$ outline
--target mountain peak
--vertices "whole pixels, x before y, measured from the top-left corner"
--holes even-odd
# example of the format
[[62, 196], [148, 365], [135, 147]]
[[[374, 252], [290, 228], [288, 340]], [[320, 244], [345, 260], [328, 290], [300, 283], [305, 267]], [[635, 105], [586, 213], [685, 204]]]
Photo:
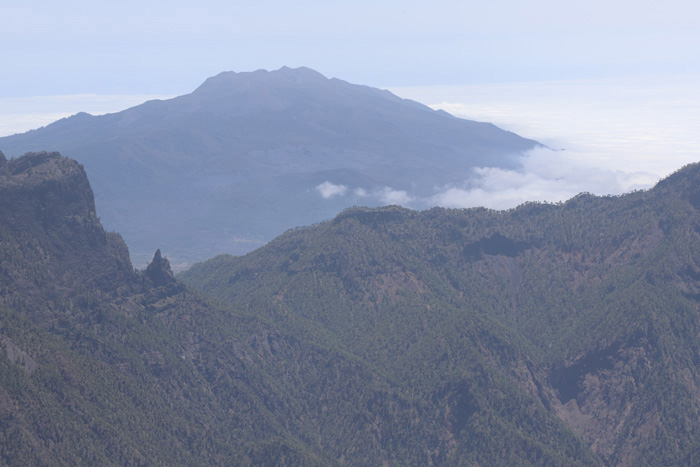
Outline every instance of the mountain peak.
[[329, 80], [324, 75], [312, 69], [306, 67], [292, 68], [284, 66], [278, 70], [270, 71], [262, 69], [251, 72], [239, 72], [229, 71], [220, 73], [215, 76], [209, 78], [192, 93], [195, 94], [203, 94], [228, 92], [238, 89], [248, 89], [253, 85], [297, 86], [322, 82]]
[[[76, 285], [86, 286], [98, 286], [111, 291], [132, 284], [135, 280], [127, 248], [118, 234], [104, 232], [96, 213], [93, 194], [86, 173], [80, 164], [55, 152], [29, 154], [4, 162], [3, 174], [0, 178], [0, 225], [4, 236], [0, 252], [5, 252], [3, 261], [11, 261], [0, 265], [1, 271], [12, 271], [12, 275], [0, 274], [0, 302], [7, 304], [7, 297], [21, 297], [29, 307], [36, 307], [42, 299], [64, 300], [71, 296]], [[55, 317], [50, 308], [38, 307], [36, 311], [37, 322], [48, 322]], [[73, 273], [67, 273], [67, 268], [79, 265]], [[42, 271], [37, 277], [37, 268]], [[14, 282], [7, 282], [11, 276]]]
[[301, 79], [328, 80], [325, 76], [317, 71], [307, 67], [303, 67], [292, 68], [284, 66], [278, 70], [270, 72], [271, 75], [276, 75], [288, 78]]
[[659, 181], [656, 187], [661, 188], [665, 188], [667, 187], [678, 190], [680, 187], [684, 187], [689, 184], [695, 184], [700, 177], [700, 163], [694, 163], [688, 164], [677, 170], [663, 179]]

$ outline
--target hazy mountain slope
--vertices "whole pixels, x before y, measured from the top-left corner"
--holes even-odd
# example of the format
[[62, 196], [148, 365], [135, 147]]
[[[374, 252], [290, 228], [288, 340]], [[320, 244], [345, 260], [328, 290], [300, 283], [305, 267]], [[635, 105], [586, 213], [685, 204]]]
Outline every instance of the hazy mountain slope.
[[[498, 401], [518, 400], [516, 393], [480, 386], [471, 365], [482, 360], [495, 381], [502, 377], [535, 399], [548, 413], [561, 419], [609, 465], [689, 465], [697, 457], [699, 425], [700, 285], [700, 165], [691, 165], [662, 181], [653, 189], [617, 197], [595, 197], [584, 193], [561, 205], [527, 204], [510, 211], [432, 209], [421, 213], [393, 207], [378, 209], [352, 209], [316, 227], [294, 230], [244, 257], [219, 257], [195, 266], [181, 275], [183, 280], [220, 299], [261, 311], [295, 333], [320, 325], [352, 353], [386, 372], [397, 386], [427, 400], [435, 400], [443, 385], [458, 384], [460, 371], [469, 375], [478, 408], [469, 412], [464, 434], [470, 439], [486, 417], [499, 414], [515, 420], [524, 402], [503, 406]], [[532, 433], [518, 420], [521, 433]], [[459, 439], [454, 450], [464, 453]], [[478, 398], [490, 393], [488, 402]]]
[[[283, 68], [275, 72], [223, 73], [209, 79], [191, 94], [164, 101], [152, 101], [118, 113], [101, 116], [79, 114], [25, 134], [0, 138], [0, 148], [9, 156], [18, 156], [28, 151], [58, 150], [84, 164], [95, 190], [97, 203], [105, 225], [125, 236], [137, 264], [144, 264], [159, 246], [178, 263], [199, 260], [224, 252], [241, 253], [249, 251], [289, 228], [328, 219], [350, 205], [383, 205], [394, 190], [404, 190], [416, 199], [432, 194], [436, 188], [470, 179], [474, 166], [516, 167], [521, 153], [537, 144], [489, 124], [463, 120], [395, 96], [388, 92], [326, 78], [312, 70]], [[316, 187], [325, 182], [348, 187], [344, 193], [324, 199]]]

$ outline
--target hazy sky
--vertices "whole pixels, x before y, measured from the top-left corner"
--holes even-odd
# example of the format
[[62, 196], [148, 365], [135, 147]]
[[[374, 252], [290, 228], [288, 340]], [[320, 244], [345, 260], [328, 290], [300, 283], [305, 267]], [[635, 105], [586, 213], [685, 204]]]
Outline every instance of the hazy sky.
[[352, 82], [384, 87], [394, 86], [537, 81], [699, 71], [700, 6], [691, 0], [588, 0], [580, 3], [550, 0], [430, 1], [365, 1], [341, 2], [260, 0], [253, 2], [203, 0], [199, 2], [131, 0], [116, 2], [73, 1], [63, 2], [27, 0], [0, 7], [0, 41], [3, 45], [0, 98], [64, 94], [181, 94], [190, 91], [205, 78], [225, 70], [246, 71], [303, 65]]
[[240, 2], [203, 0], [197, 3], [179, 1], [63, 2], [28, 0], [0, 7], [0, 42], [3, 46], [0, 80], [0, 136], [40, 126], [79, 111], [98, 113], [117, 111], [151, 98], [174, 96], [191, 92], [208, 77], [227, 70], [240, 71], [306, 66], [346, 81], [385, 88], [462, 117], [492, 122], [563, 151], [541, 151], [531, 154], [519, 173], [484, 169], [470, 186], [440, 187], [430, 202], [452, 206], [485, 205], [505, 208], [527, 199], [557, 201], [585, 190], [604, 195], [647, 186], [685, 163], [700, 160], [700, 45], [700, 4], [686, 0], [590, 0], [578, 3], [549, 0], [431, 1], [274, 1]]

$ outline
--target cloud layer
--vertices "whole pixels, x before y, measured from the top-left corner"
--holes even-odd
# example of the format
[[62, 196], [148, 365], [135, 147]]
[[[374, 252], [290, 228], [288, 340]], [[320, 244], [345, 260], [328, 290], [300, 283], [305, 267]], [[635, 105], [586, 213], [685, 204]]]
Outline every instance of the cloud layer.
[[628, 172], [598, 168], [581, 164], [571, 160], [564, 151], [556, 151], [544, 148], [540, 148], [529, 152], [522, 160], [523, 166], [520, 170], [507, 170], [496, 168], [478, 168], [474, 170], [474, 178], [466, 181], [463, 186], [449, 186], [437, 191], [433, 197], [427, 200], [428, 204], [445, 207], [462, 208], [481, 206], [496, 209], [505, 209], [514, 207], [527, 201], [542, 201], [553, 202], [564, 201], [582, 192], [590, 192], [598, 195], [613, 194], [621, 194], [632, 190], [648, 188], [658, 180], [658, 176], [648, 172], [640, 171]]
[[398, 95], [429, 104], [432, 108], [444, 110], [462, 118], [490, 122], [525, 137], [534, 139], [554, 149], [568, 149], [559, 156], [578, 166], [592, 166], [612, 171], [633, 172], [638, 171], [654, 173], [661, 178], [688, 163], [700, 160], [700, 75], [688, 74], [637, 78], [578, 80], [482, 85], [448, 86], [432, 86], [391, 89]]
[[570, 151], [554, 150], [542, 147], [530, 151], [521, 158], [522, 167], [516, 171], [490, 167], [475, 168], [472, 176], [462, 184], [436, 187], [431, 197], [418, 197], [404, 190], [397, 190], [390, 187], [371, 188], [337, 185], [327, 181], [315, 187], [323, 198], [340, 197], [348, 195], [363, 196], [369, 204], [396, 204], [415, 209], [423, 209], [435, 206], [454, 208], [485, 207], [495, 209], [508, 209], [529, 201], [556, 202], [567, 200], [582, 192], [589, 192], [599, 195], [620, 194], [634, 190], [648, 188], [658, 181], [658, 175], [642, 170], [626, 171], [596, 167], [581, 162], [584, 158]]

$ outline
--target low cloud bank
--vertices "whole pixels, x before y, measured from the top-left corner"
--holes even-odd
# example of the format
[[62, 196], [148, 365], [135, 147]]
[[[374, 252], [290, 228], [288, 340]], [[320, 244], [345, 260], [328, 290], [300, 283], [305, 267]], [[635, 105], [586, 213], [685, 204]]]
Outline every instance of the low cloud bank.
[[652, 173], [641, 171], [623, 171], [594, 167], [581, 162], [566, 151], [557, 151], [545, 148], [537, 148], [527, 153], [522, 160], [522, 168], [518, 170], [508, 170], [484, 167], [474, 169], [474, 179], [465, 181], [464, 186], [449, 186], [438, 190], [434, 196], [428, 200], [428, 204], [446, 207], [461, 208], [481, 206], [494, 209], [505, 209], [514, 207], [527, 201], [544, 201], [553, 202], [564, 201], [582, 192], [590, 192], [597, 195], [620, 194], [634, 190], [650, 188], [660, 178]]
[[335, 184], [329, 181], [325, 181], [315, 187], [316, 191], [320, 194], [322, 198], [327, 199], [349, 195], [370, 200], [374, 200], [386, 205], [398, 205], [409, 206], [417, 199], [404, 190], [397, 190], [390, 187], [384, 187], [372, 189], [368, 189], [361, 187], [356, 187], [351, 190], [345, 185]]
[[522, 168], [515, 170], [487, 167], [475, 168], [472, 176], [459, 186], [452, 185], [437, 187], [431, 197], [418, 197], [406, 191], [385, 187], [374, 189], [355, 187], [351, 189], [344, 185], [337, 185], [327, 181], [315, 187], [323, 198], [350, 195], [362, 197], [379, 204], [396, 204], [415, 209], [423, 209], [435, 206], [454, 208], [485, 207], [495, 209], [508, 209], [529, 201], [556, 202], [565, 201], [582, 192], [589, 192], [597, 195], [620, 194], [638, 189], [645, 189], [654, 185], [659, 179], [658, 175], [644, 171], [627, 171], [597, 167], [587, 163], [585, 158], [570, 151], [556, 150], [541, 147], [528, 152], [521, 158]]

